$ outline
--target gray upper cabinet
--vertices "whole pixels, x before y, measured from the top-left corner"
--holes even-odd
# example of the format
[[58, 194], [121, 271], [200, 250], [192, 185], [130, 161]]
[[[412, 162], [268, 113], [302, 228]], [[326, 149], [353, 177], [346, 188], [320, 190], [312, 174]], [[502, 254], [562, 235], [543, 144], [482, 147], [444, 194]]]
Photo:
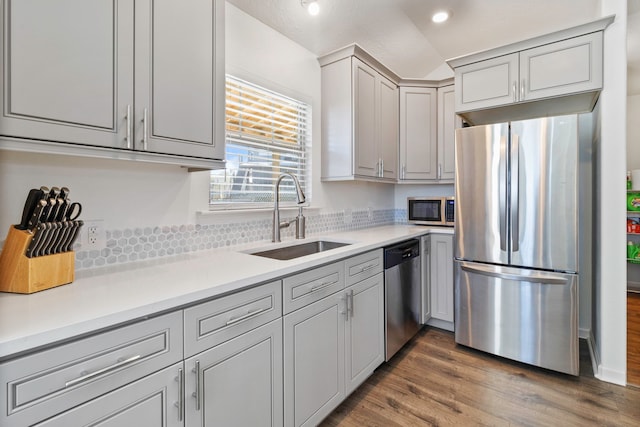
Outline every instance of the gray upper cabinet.
[[215, 59], [224, 57], [224, 0], [192, 0], [176, 2], [171, 0], [136, 1], [135, 52], [135, 106], [133, 115], [135, 134], [134, 149], [162, 153], [217, 159], [224, 159], [224, 102], [216, 102], [225, 98], [224, 63]]
[[403, 86], [401, 82], [400, 91], [400, 142], [399, 146], [400, 164], [399, 183], [449, 183], [454, 181], [454, 145], [455, 129], [462, 126], [462, 122], [455, 112], [455, 94], [453, 85], [438, 87]]
[[127, 106], [133, 104], [134, 36], [133, 3], [125, 1], [102, 1], [64, 0], [53, 2], [46, 0], [3, 0], [2, 8], [3, 41], [1, 45], [4, 59], [2, 93], [3, 102], [0, 127], [2, 135], [121, 148], [126, 148], [126, 122]]
[[451, 85], [438, 88], [438, 145], [438, 179], [442, 181], [453, 181], [455, 177], [455, 163], [454, 158], [455, 136], [455, 130], [462, 127], [462, 119], [455, 113], [455, 93], [454, 86]]
[[[393, 182], [397, 179], [399, 94], [398, 85], [379, 70], [385, 68], [356, 45], [352, 46], [320, 58], [322, 81], [322, 180], [352, 180], [356, 179]], [[371, 63], [380, 66], [374, 68]], [[367, 62], [359, 58], [367, 58]]]
[[456, 109], [460, 112], [565, 95], [580, 92], [594, 91], [602, 88], [602, 31], [546, 45], [456, 68], [455, 76], [459, 86]]
[[4, 62], [1, 88], [3, 101], [0, 125], [2, 136], [30, 141], [52, 141], [145, 153], [155, 153], [209, 159], [224, 159], [224, 0], [192, 0], [176, 2], [168, 0], [143, 0], [139, 1], [103, 0], [88, 2], [82, 0], [30, 1], [2, 0], [3, 40], [1, 46]]
[[455, 69], [455, 77], [458, 88], [456, 92], [456, 111], [460, 112], [469, 110], [485, 108], [517, 102], [517, 87], [519, 79], [519, 54], [507, 55], [460, 67]]
[[432, 180], [437, 179], [437, 88], [400, 86], [400, 180]]
[[592, 110], [603, 84], [603, 31], [613, 21], [613, 17], [607, 17], [589, 23], [493, 49], [446, 61], [454, 70], [456, 87], [455, 111], [464, 116], [471, 124], [478, 124], [588, 111]]
[[598, 90], [602, 88], [603, 76], [603, 32], [598, 32], [523, 51], [520, 54], [520, 101], [526, 101], [550, 97], [555, 97], [570, 93]]

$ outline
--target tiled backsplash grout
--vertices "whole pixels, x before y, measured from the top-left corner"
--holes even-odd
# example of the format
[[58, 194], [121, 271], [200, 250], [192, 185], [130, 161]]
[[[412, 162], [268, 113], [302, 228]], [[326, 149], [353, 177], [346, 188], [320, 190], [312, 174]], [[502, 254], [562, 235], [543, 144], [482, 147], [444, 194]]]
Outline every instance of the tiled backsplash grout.
[[[104, 266], [170, 256], [223, 247], [229, 247], [271, 239], [271, 221], [267, 219], [204, 225], [194, 224], [175, 226], [149, 226], [140, 228], [106, 231], [106, 247], [101, 250], [84, 250], [80, 247], [76, 254], [76, 270], [85, 270]], [[348, 216], [343, 211], [306, 216], [306, 231], [308, 236], [326, 233], [352, 230], [397, 223], [406, 223], [406, 209], [386, 209], [388, 210], [354, 211]], [[294, 226], [282, 230], [282, 238], [294, 237]]]

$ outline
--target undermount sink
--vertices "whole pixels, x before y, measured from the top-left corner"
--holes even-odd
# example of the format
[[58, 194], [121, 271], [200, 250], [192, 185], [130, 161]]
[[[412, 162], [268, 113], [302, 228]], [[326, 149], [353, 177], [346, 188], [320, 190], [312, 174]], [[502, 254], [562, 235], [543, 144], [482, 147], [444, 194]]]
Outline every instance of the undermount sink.
[[345, 246], [350, 245], [349, 243], [319, 240], [283, 247], [250, 253], [253, 255], [281, 260], [289, 260], [334, 249]]

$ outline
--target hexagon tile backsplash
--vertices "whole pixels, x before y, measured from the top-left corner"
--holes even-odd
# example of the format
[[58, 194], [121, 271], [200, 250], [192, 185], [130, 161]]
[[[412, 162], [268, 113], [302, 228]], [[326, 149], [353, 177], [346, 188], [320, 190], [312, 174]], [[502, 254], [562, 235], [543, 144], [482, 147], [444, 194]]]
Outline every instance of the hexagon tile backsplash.
[[[76, 255], [76, 270], [85, 270], [104, 266], [157, 258], [223, 247], [228, 247], [271, 239], [271, 220], [255, 220], [251, 221], [204, 225], [194, 224], [175, 226], [152, 226], [140, 228], [106, 231], [106, 247], [101, 250], [83, 250], [79, 246]], [[345, 218], [344, 211], [306, 216], [306, 228], [307, 236], [323, 233], [352, 230], [396, 223], [406, 223], [406, 209], [387, 209], [389, 210], [353, 211], [350, 218]], [[282, 230], [282, 238], [294, 237], [294, 226]]]

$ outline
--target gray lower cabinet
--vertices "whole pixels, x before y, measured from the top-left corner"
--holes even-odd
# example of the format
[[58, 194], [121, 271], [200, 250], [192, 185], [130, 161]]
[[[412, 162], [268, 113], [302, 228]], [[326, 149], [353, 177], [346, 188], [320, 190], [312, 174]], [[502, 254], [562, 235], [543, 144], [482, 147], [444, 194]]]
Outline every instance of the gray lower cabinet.
[[[4, 407], [0, 414], [0, 426], [14, 426], [33, 425], [100, 397], [183, 360], [182, 312], [174, 312], [23, 356], [0, 364], [0, 400]], [[178, 395], [167, 390], [174, 388], [174, 378], [178, 375], [177, 368], [160, 393], [164, 396], [172, 396], [171, 405], [178, 400]], [[109, 400], [117, 412], [123, 396], [127, 396], [127, 392]], [[153, 394], [158, 395], [159, 382], [152, 382]], [[137, 405], [137, 398], [132, 396], [129, 405]], [[73, 423], [52, 425], [79, 425]]]
[[346, 293], [339, 292], [289, 314], [284, 317], [284, 393], [285, 426], [315, 426], [333, 410], [345, 397], [345, 366], [344, 349], [345, 343]]
[[431, 318], [432, 309], [431, 304], [431, 292], [430, 288], [431, 284], [430, 277], [430, 259], [431, 239], [431, 235], [427, 235], [420, 238], [421, 269], [421, 293], [422, 297], [421, 312], [421, 323], [426, 324]]
[[[158, 427], [263, 426], [268, 427], [317, 425], [384, 361], [384, 287], [382, 250], [378, 249], [340, 261], [159, 316], [31, 353], [0, 364], [0, 426], [127, 426]], [[288, 312], [283, 318], [283, 305]]]
[[182, 398], [179, 381], [179, 373], [183, 363], [179, 363], [155, 373], [133, 383], [113, 391], [37, 424], [33, 427], [73, 427], [77, 426], [116, 427], [130, 426], [141, 427], [178, 427], [183, 425], [179, 402]]
[[348, 395], [364, 382], [384, 360], [384, 277], [382, 273], [378, 274], [347, 289], [347, 313], [345, 327], [345, 369], [346, 395]]
[[319, 423], [371, 374], [384, 360], [384, 288], [382, 250], [362, 254], [331, 266], [338, 265], [345, 269], [346, 282], [352, 285], [292, 312], [284, 316], [284, 396], [285, 426], [313, 426]]
[[221, 426], [229, 427], [262, 426], [278, 427], [283, 425], [282, 322], [280, 318], [185, 360], [186, 381], [185, 386], [185, 418], [187, 427], [196, 426], [200, 427]]
[[431, 306], [431, 318], [449, 322], [453, 328], [454, 314], [453, 244], [453, 236], [444, 234], [432, 234], [430, 237], [429, 259], [430, 263], [430, 284]]
[[[0, 23], [2, 27], [0, 49], [3, 59], [1, 93], [0, 136], [104, 147], [114, 149], [214, 159], [224, 159], [224, 0], [185, 0], [178, 3], [170, 0], [103, 0], [88, 2], [81, 0], [0, 0]], [[105, 151], [95, 150], [96, 156]]]

